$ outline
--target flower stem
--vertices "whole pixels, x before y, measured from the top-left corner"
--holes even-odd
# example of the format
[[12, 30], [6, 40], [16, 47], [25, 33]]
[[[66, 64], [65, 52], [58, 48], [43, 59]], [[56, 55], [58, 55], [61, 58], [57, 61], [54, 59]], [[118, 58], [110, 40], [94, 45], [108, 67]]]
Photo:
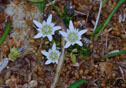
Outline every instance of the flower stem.
[[[56, 70], [56, 74], [53, 84], [52, 83], [51, 88], [55, 88], [60, 75], [61, 70], [63, 65], [64, 59], [65, 47], [64, 49], [65, 41], [63, 37], [61, 39], [61, 51], [62, 53], [59, 60]], [[65, 31], [65, 27], [62, 21], [61, 20], [62, 30], [63, 31]]]

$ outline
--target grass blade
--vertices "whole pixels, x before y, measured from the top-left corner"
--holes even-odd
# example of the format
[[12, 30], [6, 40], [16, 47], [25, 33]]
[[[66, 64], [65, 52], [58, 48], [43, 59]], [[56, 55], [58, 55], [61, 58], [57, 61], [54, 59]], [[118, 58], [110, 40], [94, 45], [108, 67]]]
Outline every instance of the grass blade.
[[27, 0], [29, 1], [38, 3], [36, 2], [43, 2], [45, 0]]
[[51, 5], [57, 12], [59, 14], [60, 18], [62, 18], [62, 14], [60, 12], [54, 4], [48, 0], [48, 1]]
[[102, 28], [103, 24], [100, 24], [100, 25], [95, 28], [97, 29], [95, 29], [90, 37], [91, 40], [96, 33], [97, 33], [100, 28]]
[[44, 3], [38, 3], [38, 8], [39, 6], [40, 11], [43, 11], [46, 5], [46, 2], [42, 2]]
[[86, 82], [86, 79], [82, 79], [74, 83], [70, 86], [67, 88], [77, 88], [81, 85]]
[[126, 53], [126, 50], [122, 50], [122, 51], [109, 54], [105, 55], [104, 58], [107, 58], [119, 55], [125, 53]]
[[108, 17], [103, 26], [99, 32], [94, 39], [96, 41], [98, 37], [104, 29], [109, 22], [113, 15], [119, 7], [119, 6], [125, 2], [126, 0], [119, 0], [119, 1], [111, 13]]
[[2, 44], [6, 37], [8, 33], [11, 26], [11, 23], [9, 21], [6, 26], [3, 34], [0, 40], [0, 46]]

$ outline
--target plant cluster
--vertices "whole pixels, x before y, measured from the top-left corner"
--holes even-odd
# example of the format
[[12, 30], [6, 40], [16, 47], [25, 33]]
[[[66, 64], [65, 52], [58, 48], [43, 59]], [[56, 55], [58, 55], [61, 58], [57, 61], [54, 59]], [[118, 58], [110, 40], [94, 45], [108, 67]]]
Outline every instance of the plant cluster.
[[[47, 37], [51, 43], [52, 39], [53, 41], [53, 36], [55, 33], [55, 31], [57, 31], [61, 29], [61, 26], [55, 26], [55, 25], [52, 21], [52, 15], [51, 13], [47, 19], [47, 21], [44, 20], [42, 23], [42, 24], [35, 20], [33, 20], [34, 24], [38, 27], [36, 29], [38, 32], [38, 34], [33, 37], [35, 38], [43, 38]], [[74, 28], [72, 21], [71, 19], [69, 22], [69, 29], [67, 29], [67, 32], [61, 31], [58, 32], [63, 36], [65, 41], [66, 41], [66, 43], [64, 47], [65, 48], [67, 48], [71, 46], [72, 45], [79, 44], [77, 45], [81, 46], [83, 45], [81, 41], [79, 40], [83, 39], [80, 37], [85, 33], [87, 32], [87, 29], [86, 29], [79, 31], [79, 30], [78, 28]], [[56, 62], [58, 65], [58, 60], [60, 56], [60, 52], [57, 50], [56, 49], [56, 45], [57, 44], [53, 43], [52, 51], [50, 48], [48, 52], [44, 51], [41, 51], [43, 55], [45, 55], [47, 58], [48, 59], [45, 64], [48, 64]]]

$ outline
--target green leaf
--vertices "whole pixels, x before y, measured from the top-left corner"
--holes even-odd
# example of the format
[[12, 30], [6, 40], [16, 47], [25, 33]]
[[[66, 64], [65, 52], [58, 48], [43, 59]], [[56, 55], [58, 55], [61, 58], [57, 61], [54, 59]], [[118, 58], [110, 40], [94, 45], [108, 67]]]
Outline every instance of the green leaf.
[[79, 52], [81, 57], [84, 58], [85, 58], [91, 54], [91, 49], [90, 51], [87, 47], [87, 49], [83, 47], [79, 49], [81, 50]]
[[76, 62], [76, 56], [72, 53], [70, 54], [71, 58], [71, 59], [74, 65]]
[[107, 58], [119, 55], [125, 53], [126, 53], [126, 50], [122, 50], [122, 51], [109, 54], [105, 55], [104, 58]]
[[103, 25], [104, 24], [101, 24], [98, 26], [97, 27], [94, 31], [90, 37], [91, 40], [93, 37], [99, 30]]
[[0, 40], [0, 46], [2, 44], [6, 37], [8, 33], [11, 26], [11, 23], [9, 21], [6, 26], [3, 34]]
[[27, 0], [29, 1], [38, 3], [36, 2], [43, 2], [45, 0]]
[[40, 11], [43, 11], [46, 5], [46, 2], [42, 2], [44, 3], [38, 3], [38, 8], [39, 6]]
[[125, 2], [126, 0], [119, 0], [119, 2], [117, 4], [108, 17], [101, 29], [94, 39], [96, 41], [98, 37], [104, 29], [111, 19], [113, 15], [119, 7], [119, 6]]
[[74, 83], [70, 86], [67, 88], [76, 88], [80, 86], [81, 85], [86, 82], [86, 79], [82, 79]]

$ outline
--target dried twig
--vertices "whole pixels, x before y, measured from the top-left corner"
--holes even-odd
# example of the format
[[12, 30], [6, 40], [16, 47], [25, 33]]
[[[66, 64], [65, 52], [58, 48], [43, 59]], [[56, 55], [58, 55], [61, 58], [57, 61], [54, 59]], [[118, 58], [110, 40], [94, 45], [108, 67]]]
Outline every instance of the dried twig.
[[105, 48], [109, 47], [108, 46], [108, 34], [106, 37], [106, 44]]
[[5, 85], [0, 85], [0, 87], [5, 88], [9, 88], [9, 86]]
[[83, 15], [87, 15], [88, 14], [75, 10], [74, 11], [75, 13]]
[[126, 81], [124, 76], [124, 72], [122, 68], [120, 67], [122, 66], [118, 66], [122, 75], [123, 80]]
[[[57, 64], [56, 74], [53, 84], [52, 83], [51, 88], [55, 88], [56, 86], [56, 84], [59, 78], [62, 66], [64, 61], [64, 57], [65, 49], [64, 50], [65, 41], [62, 36], [61, 43], [61, 50], [62, 54], [61, 54], [58, 65]], [[65, 31], [65, 27], [62, 21], [61, 19], [62, 31]]]
[[[90, 11], [89, 11], [87, 15], [86, 21], [85, 25], [86, 23], [85, 27], [87, 28], [87, 24]], [[91, 9], [90, 8], [90, 10], [91, 10]]]
[[95, 25], [93, 31], [96, 29], [99, 19], [102, 7], [102, 0], [97, 0], [95, 1], [100, 1], [100, 5], [98, 14]]

